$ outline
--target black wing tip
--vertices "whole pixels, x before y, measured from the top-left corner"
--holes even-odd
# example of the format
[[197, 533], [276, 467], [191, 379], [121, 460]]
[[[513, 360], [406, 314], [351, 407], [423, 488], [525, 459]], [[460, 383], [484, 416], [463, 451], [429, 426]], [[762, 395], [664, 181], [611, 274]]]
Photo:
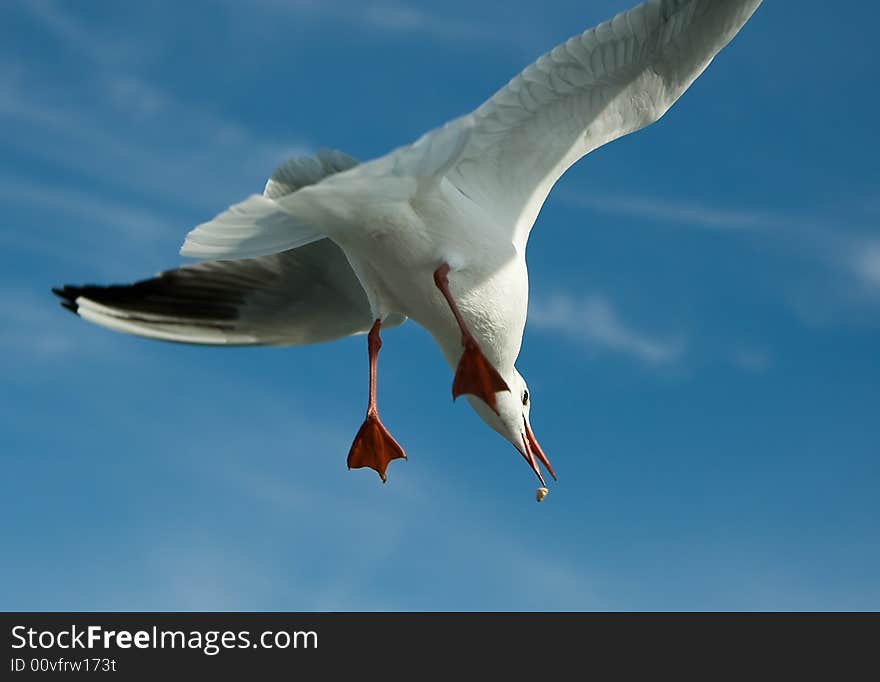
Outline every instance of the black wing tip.
[[76, 300], [79, 296], [82, 288], [69, 285], [65, 285], [61, 288], [55, 287], [51, 288], [52, 293], [62, 299], [61, 306], [77, 315], [78, 313], [78, 307]]

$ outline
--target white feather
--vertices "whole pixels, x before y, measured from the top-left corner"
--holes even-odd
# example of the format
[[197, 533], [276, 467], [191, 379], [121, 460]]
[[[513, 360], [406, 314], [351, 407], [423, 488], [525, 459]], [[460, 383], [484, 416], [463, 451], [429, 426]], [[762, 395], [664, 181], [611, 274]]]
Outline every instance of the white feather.
[[180, 251], [181, 255], [194, 258], [215, 259], [238, 259], [259, 257], [302, 246], [323, 238], [321, 232], [298, 221], [289, 214], [275, 200], [259, 195], [253, 195], [244, 201], [231, 207], [210, 221], [200, 224], [189, 233]]

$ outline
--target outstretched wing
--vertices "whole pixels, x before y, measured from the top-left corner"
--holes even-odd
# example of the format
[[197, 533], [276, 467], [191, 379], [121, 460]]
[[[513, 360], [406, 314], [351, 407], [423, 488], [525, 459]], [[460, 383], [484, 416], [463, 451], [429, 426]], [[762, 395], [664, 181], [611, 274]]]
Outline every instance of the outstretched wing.
[[[322, 342], [367, 331], [373, 322], [370, 307], [363, 289], [342, 251], [330, 239], [321, 239], [302, 247], [263, 257], [230, 261], [206, 261], [163, 272], [156, 277], [128, 285], [108, 286], [67, 286], [53, 291], [63, 299], [63, 305], [86, 320], [122, 332], [174, 342], [217, 345], [299, 345]], [[402, 323], [405, 317], [386, 320], [385, 328]]]
[[590, 151], [658, 120], [711, 62], [712, 58], [730, 41], [758, 7], [762, 0], [651, 0], [565, 42], [537, 60], [470, 115], [455, 121], [467, 143], [446, 176], [458, 189], [514, 227], [514, 243], [523, 244], [551, 187], [568, 167]]

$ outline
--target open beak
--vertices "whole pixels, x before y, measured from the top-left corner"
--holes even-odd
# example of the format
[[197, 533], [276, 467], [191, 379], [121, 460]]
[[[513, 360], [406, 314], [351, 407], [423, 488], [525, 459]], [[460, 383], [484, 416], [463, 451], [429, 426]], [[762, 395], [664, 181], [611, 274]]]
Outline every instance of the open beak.
[[536, 439], [528, 423], [523, 418], [524, 428], [522, 439], [523, 446], [520, 451], [526, 461], [535, 473], [543, 486], [547, 486], [537, 463], [536, 458], [543, 464], [554, 480], [558, 480], [548, 459]]

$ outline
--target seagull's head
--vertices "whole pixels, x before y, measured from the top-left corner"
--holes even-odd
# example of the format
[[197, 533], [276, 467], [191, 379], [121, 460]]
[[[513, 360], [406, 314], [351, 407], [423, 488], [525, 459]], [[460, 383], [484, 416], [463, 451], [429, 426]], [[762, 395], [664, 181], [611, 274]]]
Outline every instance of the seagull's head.
[[530, 425], [531, 396], [524, 379], [514, 367], [512, 372], [504, 378], [511, 390], [495, 393], [497, 413], [484, 402], [475, 396], [467, 395], [468, 402], [482, 419], [497, 432], [510, 441], [536, 474], [544, 486], [545, 482], [538, 465], [539, 460], [555, 480], [556, 476], [550, 463], [536, 439]]

